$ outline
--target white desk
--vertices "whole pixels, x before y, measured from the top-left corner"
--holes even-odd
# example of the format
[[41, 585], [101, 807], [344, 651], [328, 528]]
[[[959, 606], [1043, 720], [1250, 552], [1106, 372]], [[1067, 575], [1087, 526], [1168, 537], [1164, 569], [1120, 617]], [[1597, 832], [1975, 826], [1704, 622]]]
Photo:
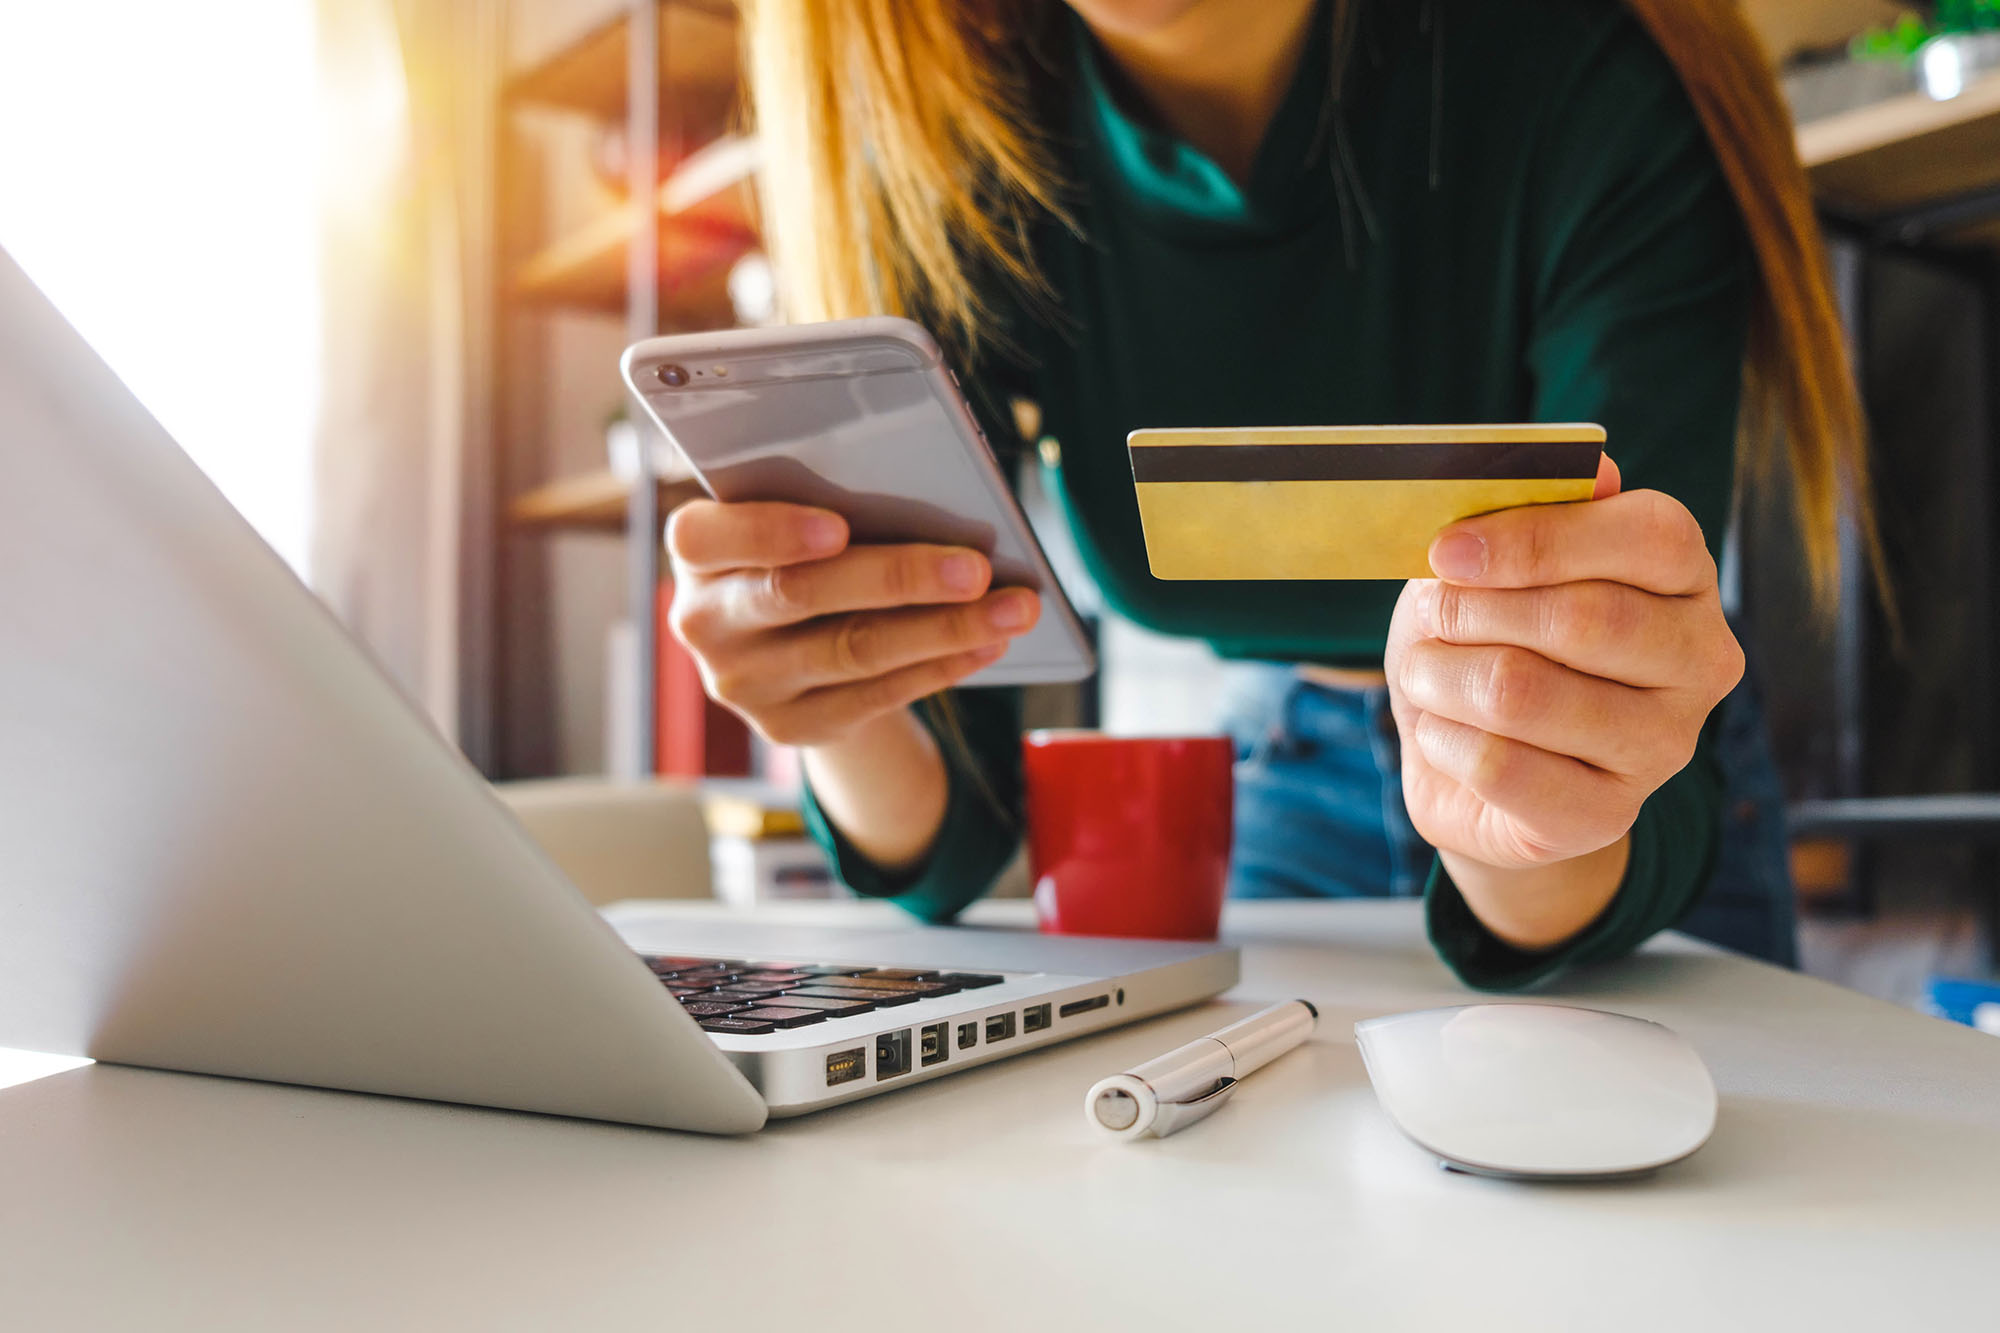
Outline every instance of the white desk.
[[[1666, 939], [1628, 963], [1574, 979], [1562, 996], [1661, 1020], [1687, 1034], [1713, 1067], [1724, 1098], [1717, 1136], [1698, 1156], [1645, 1183], [1531, 1188], [1446, 1174], [1400, 1137], [1377, 1110], [1349, 1033], [1357, 1017], [1466, 999], [1426, 949], [1412, 904], [1233, 905], [1227, 929], [1246, 948], [1243, 1004], [1302, 994], [1321, 1008], [1321, 1035], [1254, 1078], [1217, 1117], [1170, 1140], [1121, 1146], [1095, 1136], [1078, 1109], [1090, 1081], [1221, 1024], [1224, 1008], [1195, 1010], [729, 1140], [97, 1065], [0, 1092], [0, 1325], [29, 1329], [678, 1329], [730, 1324], [792, 1328], [1077, 1329], [1968, 1329], [2000, 1326], [2000, 1041], [1812, 981]], [[1025, 904], [989, 904], [980, 919], [1018, 921]], [[832, 908], [839, 919], [885, 910], [872, 904]]]

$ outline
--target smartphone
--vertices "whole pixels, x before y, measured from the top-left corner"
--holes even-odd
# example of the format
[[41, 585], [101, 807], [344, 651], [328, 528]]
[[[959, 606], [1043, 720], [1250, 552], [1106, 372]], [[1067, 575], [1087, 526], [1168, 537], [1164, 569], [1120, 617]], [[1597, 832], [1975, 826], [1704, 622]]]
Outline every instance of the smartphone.
[[1031, 587], [1042, 595], [1042, 614], [1034, 630], [1014, 640], [1005, 656], [961, 683], [972, 687], [1075, 681], [1097, 669], [1089, 642], [936, 344], [916, 323], [889, 316], [815, 324], [668, 336], [639, 342], [626, 350], [620, 366], [629, 388], [688, 463], [708, 494], [724, 502], [784, 502], [830, 509], [844, 516], [856, 544], [929, 543], [974, 548], [990, 558], [994, 587]]

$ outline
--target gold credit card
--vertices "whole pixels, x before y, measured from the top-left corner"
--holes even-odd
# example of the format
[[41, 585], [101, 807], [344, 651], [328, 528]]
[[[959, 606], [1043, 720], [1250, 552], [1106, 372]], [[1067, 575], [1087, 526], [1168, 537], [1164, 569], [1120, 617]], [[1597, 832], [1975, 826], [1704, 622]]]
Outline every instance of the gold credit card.
[[1590, 500], [1607, 433], [1593, 424], [1522, 424], [1518, 425], [1149, 429], [1131, 432], [1128, 443], [1151, 572], [1161, 580], [1395, 580], [1433, 577], [1426, 554], [1437, 531], [1466, 517], [1526, 505]]

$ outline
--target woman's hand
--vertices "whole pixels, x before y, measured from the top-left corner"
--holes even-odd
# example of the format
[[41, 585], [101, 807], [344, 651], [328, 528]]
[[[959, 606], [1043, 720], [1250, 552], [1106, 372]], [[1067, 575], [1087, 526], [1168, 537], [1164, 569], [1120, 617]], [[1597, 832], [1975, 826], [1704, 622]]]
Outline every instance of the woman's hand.
[[675, 511], [666, 531], [676, 587], [669, 623], [698, 663], [707, 691], [774, 743], [817, 747], [845, 741], [866, 724], [956, 683], [1002, 657], [1010, 640], [1031, 628], [1039, 615], [1039, 595], [1028, 589], [989, 590], [992, 569], [984, 556], [970, 549], [917, 545], [850, 546], [846, 522], [832, 512], [793, 505], [696, 500]]
[[1716, 569], [1694, 517], [1677, 501], [1653, 490], [1619, 494], [1617, 470], [1607, 459], [1589, 503], [1518, 508], [1467, 520], [1440, 533], [1429, 556], [1439, 578], [1409, 582], [1391, 620], [1385, 667], [1403, 752], [1403, 788], [1414, 827], [1439, 851], [1474, 911], [1495, 933], [1524, 948], [1550, 947], [1587, 926], [1614, 894], [1626, 864], [1627, 836], [1645, 799], [1690, 761], [1706, 717], [1741, 677], [1744, 657], [1721, 611]]

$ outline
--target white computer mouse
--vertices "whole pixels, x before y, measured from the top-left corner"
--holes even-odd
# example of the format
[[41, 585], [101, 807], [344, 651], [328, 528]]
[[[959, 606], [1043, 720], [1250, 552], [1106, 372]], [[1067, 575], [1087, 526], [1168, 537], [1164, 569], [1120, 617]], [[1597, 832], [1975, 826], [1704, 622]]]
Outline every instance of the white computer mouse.
[[1394, 1015], [1356, 1023], [1357, 1040], [1380, 1103], [1399, 1129], [1450, 1169], [1511, 1178], [1588, 1179], [1640, 1175], [1689, 1156], [1709, 1138], [1717, 1116], [1717, 1092], [1706, 1066], [1685, 1039], [1664, 1026], [1641, 1019], [1583, 1008], [1535, 1003], [1487, 1003]]

